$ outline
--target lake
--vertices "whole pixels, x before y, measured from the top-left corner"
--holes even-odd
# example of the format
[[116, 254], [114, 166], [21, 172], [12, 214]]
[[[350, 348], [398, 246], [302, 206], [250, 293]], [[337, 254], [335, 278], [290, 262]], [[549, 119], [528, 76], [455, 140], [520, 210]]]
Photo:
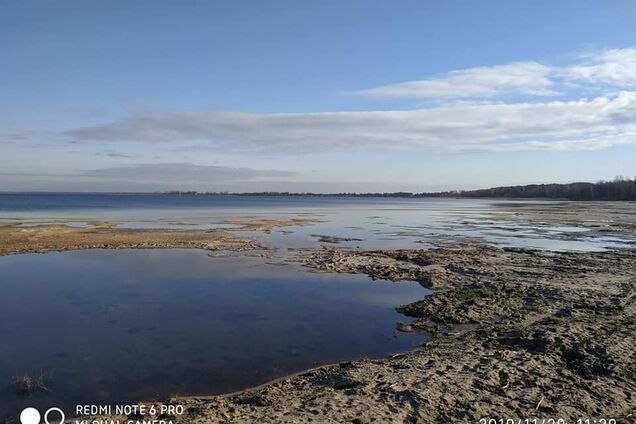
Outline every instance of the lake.
[[[0, 223], [24, 226], [57, 223], [74, 226], [90, 226], [92, 220], [107, 220], [122, 228], [223, 229], [254, 237], [271, 248], [269, 258], [236, 253], [225, 257], [199, 250], [91, 250], [57, 253], [0, 256], [0, 380], [5, 383], [0, 395], [0, 416], [13, 416], [24, 406], [59, 406], [71, 411], [77, 403], [117, 403], [166, 398], [171, 395], [213, 394], [239, 390], [322, 364], [368, 357], [382, 357], [416, 347], [428, 340], [423, 333], [397, 333], [396, 322], [409, 319], [395, 312], [395, 306], [421, 299], [430, 292], [416, 283], [373, 281], [362, 275], [312, 273], [292, 260], [303, 249], [334, 247], [349, 249], [431, 248], [459, 242], [483, 242], [502, 246], [591, 251], [633, 246], [633, 231], [605, 233], [613, 223], [602, 205], [587, 213], [585, 204], [549, 202], [441, 199], [352, 198], [299, 196], [211, 196], [147, 194], [5, 194], [0, 194]], [[311, 219], [310, 225], [276, 227], [270, 232], [244, 231], [230, 220], [266, 219]], [[48, 390], [25, 398], [8, 386], [11, 380], [21, 373], [43, 377]], [[612, 206], [623, 219], [633, 220], [634, 205]], [[321, 236], [346, 238], [331, 243]]]
[[341, 246], [365, 249], [396, 248], [428, 248], [442, 245], [447, 241], [487, 242], [501, 246], [562, 250], [600, 251], [609, 248], [626, 247], [622, 240], [613, 237], [587, 236], [589, 229], [583, 221], [560, 225], [540, 221], [525, 222], [514, 208], [520, 205], [559, 205], [565, 202], [476, 199], [397, 198], [363, 197], [291, 196], [185, 195], [162, 194], [0, 193], [0, 223], [20, 221], [24, 226], [44, 223], [60, 223], [83, 226], [90, 220], [98, 219], [111, 221], [123, 228], [155, 228], [188, 229], [235, 228], [223, 221], [242, 219], [269, 219], [314, 218], [317, 222], [312, 226], [281, 228], [269, 234], [241, 232], [242, 235], [255, 235], [265, 242], [283, 248], [312, 248], [319, 245], [317, 236], [328, 235], [358, 239], [350, 242], [343, 242]]

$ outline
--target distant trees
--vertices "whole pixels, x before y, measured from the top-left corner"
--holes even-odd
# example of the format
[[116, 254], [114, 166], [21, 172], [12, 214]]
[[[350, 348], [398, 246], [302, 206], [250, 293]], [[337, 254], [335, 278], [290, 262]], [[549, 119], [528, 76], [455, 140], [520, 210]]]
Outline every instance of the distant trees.
[[441, 197], [464, 197], [473, 198], [488, 197], [511, 198], [546, 198], [576, 200], [636, 200], [636, 178], [632, 180], [617, 175], [612, 181], [600, 181], [596, 183], [579, 182], [567, 184], [540, 184], [517, 186], [498, 187], [486, 189], [467, 191], [436, 193], [427, 193], [422, 196]]
[[632, 180], [617, 175], [612, 181], [600, 181], [596, 183], [580, 182], [565, 184], [539, 184], [501, 187], [466, 191], [452, 191], [428, 193], [395, 192], [381, 193], [312, 193], [282, 192], [243, 192], [239, 193], [221, 192], [171, 191], [164, 194], [177, 195], [205, 195], [228, 196], [286, 196], [290, 197], [303, 196], [326, 197], [379, 197], [402, 198], [444, 197], [479, 198], [542, 198], [576, 200], [606, 200], [610, 201], [619, 200], [625, 201], [630, 200], [636, 201], [636, 177]]

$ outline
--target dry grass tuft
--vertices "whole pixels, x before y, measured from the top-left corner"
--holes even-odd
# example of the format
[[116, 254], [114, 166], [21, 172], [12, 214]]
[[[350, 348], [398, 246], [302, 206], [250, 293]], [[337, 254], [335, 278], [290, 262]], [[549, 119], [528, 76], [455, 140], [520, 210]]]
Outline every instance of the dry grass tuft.
[[10, 384], [18, 394], [25, 395], [30, 395], [37, 392], [50, 391], [45, 383], [45, 376], [42, 371], [39, 376], [35, 377], [30, 375], [26, 373], [22, 374], [17, 373], [12, 379]]

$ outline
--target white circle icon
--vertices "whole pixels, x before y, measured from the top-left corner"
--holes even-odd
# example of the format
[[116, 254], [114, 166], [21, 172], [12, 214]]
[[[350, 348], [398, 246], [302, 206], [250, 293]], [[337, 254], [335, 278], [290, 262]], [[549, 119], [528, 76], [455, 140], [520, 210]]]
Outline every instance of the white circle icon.
[[40, 424], [40, 414], [38, 410], [32, 407], [28, 407], [23, 410], [20, 415], [20, 420], [21, 424]]
[[[46, 424], [64, 424], [65, 420], [65, 416], [62, 410], [58, 408], [54, 407], [47, 410], [44, 416], [44, 420]], [[59, 422], [50, 422], [49, 419], [49, 414], [52, 412], [56, 412], [59, 414], [60, 418], [59, 417]]]

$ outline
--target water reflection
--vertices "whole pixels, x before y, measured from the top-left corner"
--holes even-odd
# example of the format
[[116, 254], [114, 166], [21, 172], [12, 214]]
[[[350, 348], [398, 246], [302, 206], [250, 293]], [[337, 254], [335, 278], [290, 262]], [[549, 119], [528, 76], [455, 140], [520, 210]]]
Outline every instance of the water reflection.
[[[334, 236], [361, 240], [341, 242], [340, 247], [367, 249], [425, 248], [443, 246], [447, 240], [490, 243], [510, 247], [524, 247], [553, 250], [603, 251], [607, 249], [632, 247], [634, 242], [633, 231], [607, 233], [613, 237], [591, 232], [591, 223], [604, 224], [609, 219], [600, 203], [573, 202], [562, 208], [563, 202], [549, 201], [517, 201], [482, 199], [460, 199], [338, 198], [302, 196], [292, 197], [128, 195], [103, 194], [85, 195], [59, 194], [26, 195], [0, 194], [0, 222], [20, 222], [24, 225], [61, 222], [81, 227], [92, 219], [114, 221], [122, 228], [166, 228], [178, 230], [221, 228], [230, 229], [239, 227], [224, 222], [240, 219], [263, 219], [286, 220], [297, 218], [311, 218], [321, 221], [305, 227], [279, 227], [269, 235], [258, 232], [243, 232], [239, 234], [254, 236], [276, 247], [314, 248], [321, 244], [316, 235]], [[626, 201], [621, 206], [615, 202], [610, 207], [618, 214], [633, 216], [634, 204]], [[573, 207], [579, 210], [592, 209], [593, 215], [569, 216]], [[627, 228], [636, 228], [631, 217]]]
[[377, 357], [408, 349], [424, 341], [422, 335], [396, 333], [395, 322], [404, 318], [393, 310], [396, 305], [422, 298], [428, 292], [416, 283], [371, 282], [366, 276], [311, 273], [297, 266], [272, 266], [261, 258], [210, 258], [203, 250], [95, 250], [1, 257], [0, 338], [0, 380], [8, 383], [16, 372], [45, 373], [50, 391], [25, 399], [8, 389], [0, 394], [0, 410], [14, 416], [25, 405], [61, 405], [72, 408], [77, 402], [109, 403], [166, 397], [171, 394], [219, 393], [236, 390], [320, 364], [362, 357]]

